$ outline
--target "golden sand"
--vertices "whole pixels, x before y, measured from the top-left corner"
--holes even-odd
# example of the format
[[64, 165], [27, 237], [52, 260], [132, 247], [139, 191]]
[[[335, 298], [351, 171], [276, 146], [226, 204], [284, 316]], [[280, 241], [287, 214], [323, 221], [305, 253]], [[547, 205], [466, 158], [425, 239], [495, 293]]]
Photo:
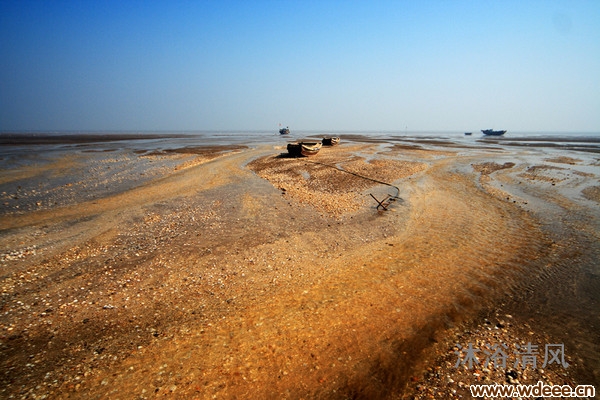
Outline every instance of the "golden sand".
[[[378, 144], [344, 144], [307, 159], [282, 158], [280, 148], [241, 149], [218, 158], [182, 158], [180, 167], [149, 183], [121, 193], [81, 203], [0, 217], [2, 250], [1, 369], [0, 396], [64, 398], [149, 398], [166, 395], [182, 398], [398, 398], [423, 391], [416, 386], [427, 381], [426, 368], [436, 368], [449, 350], [442, 346], [460, 323], [470, 323], [480, 311], [491, 310], [531, 276], [538, 276], [561, 249], [535, 218], [533, 197], [560, 201], [561, 206], [578, 207], [568, 196], [554, 191], [552, 184], [575, 185], [573, 176], [556, 178], [552, 172], [584, 161], [569, 157], [551, 160], [561, 167], [528, 164], [526, 157], [503, 153], [496, 162], [480, 151], [429, 150], [409, 145], [381, 149]], [[577, 189], [590, 201], [597, 202], [597, 176], [577, 176]], [[386, 212], [372, 199], [396, 196]], [[548, 370], [550, 378], [572, 382], [572, 377]], [[525, 328], [515, 323], [515, 333], [502, 332], [513, 340]], [[449, 386], [438, 390], [450, 396], [458, 393]], [[527, 185], [532, 191], [520, 191], [519, 185]]]

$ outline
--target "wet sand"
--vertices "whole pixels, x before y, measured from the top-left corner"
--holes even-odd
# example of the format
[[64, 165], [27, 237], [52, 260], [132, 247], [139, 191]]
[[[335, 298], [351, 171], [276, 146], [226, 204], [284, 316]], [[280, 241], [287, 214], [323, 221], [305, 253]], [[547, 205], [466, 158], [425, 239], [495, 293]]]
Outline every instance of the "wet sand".
[[[165, 134], [132, 133], [128, 134], [124, 133], [94, 134], [87, 133], [51, 134], [41, 132], [39, 133], [20, 133], [4, 133], [0, 134], [0, 145], [25, 145], [27, 146], [45, 144], [78, 144], [108, 142], [155, 139], [164, 138]], [[179, 138], [183, 135], [173, 134], [166, 136], [172, 138]]]
[[[148, 152], [87, 152], [50, 161], [36, 168], [1, 171], [4, 210], [0, 216], [0, 278], [3, 284], [0, 317], [0, 397], [8, 398], [148, 398], [168, 396], [181, 398], [470, 398], [467, 385], [474, 382], [575, 383], [600, 386], [600, 349], [598, 301], [600, 296], [599, 245], [600, 159], [592, 152], [537, 146], [468, 146], [445, 141], [383, 141], [355, 136], [310, 158], [285, 158], [283, 145]], [[526, 368], [455, 368], [457, 345], [484, 343], [513, 345], [563, 343], [569, 367]], [[100, 165], [116, 167], [117, 175], [94, 167]], [[386, 200], [387, 211], [382, 210], [371, 196]], [[99, 179], [114, 191], [93, 185]], [[138, 179], [125, 173], [133, 168]]]

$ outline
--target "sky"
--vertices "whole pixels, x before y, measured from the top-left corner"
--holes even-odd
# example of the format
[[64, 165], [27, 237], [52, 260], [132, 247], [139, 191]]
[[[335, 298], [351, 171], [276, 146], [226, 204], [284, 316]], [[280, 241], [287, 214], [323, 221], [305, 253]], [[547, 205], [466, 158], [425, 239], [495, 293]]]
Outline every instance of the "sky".
[[518, 131], [600, 132], [600, 0], [532, 1], [412, 1], [245, 0], [166, 1], [150, 0], [57, 1], [0, 0], [0, 131], [123, 131], [276, 130], [280, 124], [293, 130], [386, 131], [466, 131], [490, 128]]

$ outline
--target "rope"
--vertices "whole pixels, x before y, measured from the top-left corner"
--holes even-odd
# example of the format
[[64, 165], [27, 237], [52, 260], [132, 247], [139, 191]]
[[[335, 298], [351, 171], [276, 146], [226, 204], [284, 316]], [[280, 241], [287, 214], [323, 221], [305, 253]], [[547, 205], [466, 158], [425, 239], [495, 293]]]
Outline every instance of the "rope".
[[331, 165], [320, 162], [309, 160], [305, 160], [306, 162], [310, 162], [316, 164], [322, 165], [328, 167], [333, 168], [341, 172], [347, 173], [358, 177], [367, 180], [372, 181], [377, 183], [395, 188], [397, 192], [396, 196], [389, 196], [394, 198], [399, 199], [400, 191], [400, 189], [396, 186], [389, 183], [385, 182], [365, 176], [349, 171], [343, 169], [337, 166], [333, 165]]

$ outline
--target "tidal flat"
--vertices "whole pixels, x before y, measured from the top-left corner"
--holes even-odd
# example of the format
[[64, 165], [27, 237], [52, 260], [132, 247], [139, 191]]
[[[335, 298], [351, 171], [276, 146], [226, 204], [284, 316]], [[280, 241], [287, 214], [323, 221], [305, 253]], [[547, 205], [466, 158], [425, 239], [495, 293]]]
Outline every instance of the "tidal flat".
[[[307, 158], [287, 158], [284, 139], [274, 138], [273, 143], [177, 143], [177, 136], [154, 144], [155, 138], [127, 138], [129, 145], [70, 140], [67, 147], [44, 151], [58, 142], [14, 143], [4, 144], [0, 185], [0, 398], [13, 398], [273, 398], [470, 398], [469, 383], [591, 384], [600, 389], [600, 205], [600, 144], [594, 140], [472, 140], [376, 138], [356, 134], [341, 136], [341, 143]], [[468, 346], [501, 345], [512, 358], [506, 366], [460, 365], [460, 349]], [[563, 344], [565, 363], [542, 366], [546, 344]], [[537, 365], [513, 363], [528, 342], [537, 346]]]

